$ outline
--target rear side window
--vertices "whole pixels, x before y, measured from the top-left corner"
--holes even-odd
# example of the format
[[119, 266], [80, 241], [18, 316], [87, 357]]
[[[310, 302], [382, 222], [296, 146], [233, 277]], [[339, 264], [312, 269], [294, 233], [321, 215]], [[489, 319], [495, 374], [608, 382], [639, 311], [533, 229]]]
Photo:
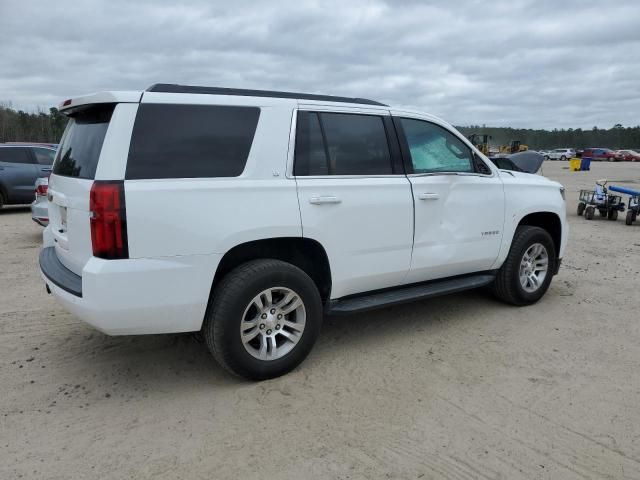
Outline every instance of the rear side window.
[[329, 175], [329, 164], [319, 120], [317, 113], [303, 112], [298, 113], [295, 155], [295, 162], [294, 175]]
[[0, 162], [23, 164], [29, 164], [33, 163], [32, 158], [29, 153], [27, 148], [23, 147], [0, 147]]
[[115, 105], [111, 104], [103, 104], [90, 107], [79, 112], [72, 116], [68, 124], [59, 146], [57, 156], [53, 168], [53, 173], [58, 175], [88, 179], [94, 179], [100, 154], [104, 140]]
[[252, 145], [261, 109], [255, 107], [194, 105], [152, 104], [141, 104], [138, 110], [131, 141], [125, 179], [193, 178], [232, 177], [240, 175], [243, 171]]
[[391, 156], [382, 117], [373, 115], [332, 113], [298, 112], [294, 172], [296, 176], [337, 175], [383, 175], [392, 174]]
[[42, 148], [32, 148], [36, 158], [37, 163], [41, 165], [51, 166], [53, 162], [55, 155], [55, 151], [50, 149]]

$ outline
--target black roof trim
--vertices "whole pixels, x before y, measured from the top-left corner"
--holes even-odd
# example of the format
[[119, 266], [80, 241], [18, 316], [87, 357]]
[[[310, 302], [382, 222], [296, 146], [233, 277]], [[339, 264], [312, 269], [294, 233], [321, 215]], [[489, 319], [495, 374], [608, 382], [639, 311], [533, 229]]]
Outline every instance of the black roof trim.
[[275, 91], [242, 89], [215, 87], [192, 86], [173, 84], [155, 84], [146, 89], [147, 92], [176, 93], [204, 94], [264, 97], [282, 98], [321, 101], [362, 104], [388, 107], [388, 105], [368, 99], [323, 95], [289, 92]]

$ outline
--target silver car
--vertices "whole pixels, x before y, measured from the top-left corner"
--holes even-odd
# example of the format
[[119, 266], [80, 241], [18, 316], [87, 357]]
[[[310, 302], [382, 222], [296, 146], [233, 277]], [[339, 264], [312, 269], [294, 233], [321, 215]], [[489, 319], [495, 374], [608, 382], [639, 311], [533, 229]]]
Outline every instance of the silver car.
[[45, 227], [49, 224], [48, 211], [48, 203], [47, 199], [48, 187], [48, 177], [41, 177], [36, 180], [35, 185], [35, 199], [31, 204], [32, 219], [40, 225]]

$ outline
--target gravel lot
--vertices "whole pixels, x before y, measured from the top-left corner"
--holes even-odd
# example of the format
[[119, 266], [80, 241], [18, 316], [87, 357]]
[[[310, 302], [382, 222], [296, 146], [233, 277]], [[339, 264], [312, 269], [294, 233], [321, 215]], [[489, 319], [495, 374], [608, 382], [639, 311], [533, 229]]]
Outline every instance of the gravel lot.
[[0, 211], [0, 478], [109, 479], [135, 478], [236, 479], [281, 478], [398, 478], [509, 479], [640, 478], [640, 236], [640, 223], [625, 227], [623, 215], [615, 223], [599, 217], [590, 222], [576, 216], [577, 192], [601, 178], [640, 189], [640, 164], [592, 164], [592, 172], [569, 173], [566, 162], [545, 162], [544, 173], [566, 185], [571, 232], [563, 267], [542, 302], [527, 308], [508, 307], [479, 292], [470, 292], [350, 317], [327, 318], [319, 342], [304, 364], [286, 377], [252, 384], [228, 376], [192, 335], [106, 337], [63, 311], [45, 291], [36, 266], [42, 229], [31, 221], [29, 209], [15, 208]]

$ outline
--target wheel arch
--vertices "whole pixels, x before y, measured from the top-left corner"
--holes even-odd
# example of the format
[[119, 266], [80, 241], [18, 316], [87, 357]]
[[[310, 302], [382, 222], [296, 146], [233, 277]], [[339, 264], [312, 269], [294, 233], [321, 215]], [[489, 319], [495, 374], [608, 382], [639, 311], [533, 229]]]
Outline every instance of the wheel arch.
[[527, 214], [520, 220], [517, 226], [525, 225], [538, 227], [547, 231], [552, 238], [556, 251], [556, 255], [559, 255], [561, 250], [562, 236], [562, 221], [557, 213], [546, 211], [540, 211]]
[[225, 253], [218, 264], [213, 281], [213, 285], [217, 284], [224, 276], [238, 266], [252, 260], [269, 258], [284, 261], [296, 266], [305, 272], [314, 282], [318, 288], [323, 304], [329, 300], [331, 291], [331, 270], [327, 254], [323, 246], [315, 240], [302, 237], [278, 237], [249, 241], [236, 245]]
[[0, 181], [0, 195], [2, 195], [2, 199], [3, 199], [5, 204], [9, 204], [8, 191], [6, 187], [2, 181]]

